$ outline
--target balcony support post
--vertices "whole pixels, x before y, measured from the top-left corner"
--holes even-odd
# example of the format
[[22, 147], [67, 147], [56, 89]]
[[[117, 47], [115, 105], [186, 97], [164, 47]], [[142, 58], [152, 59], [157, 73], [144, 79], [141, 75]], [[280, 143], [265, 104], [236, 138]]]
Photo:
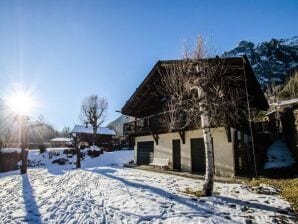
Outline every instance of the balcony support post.
[[159, 137], [157, 133], [155, 133], [151, 132], [151, 133], [156, 144], [157, 145], [158, 145], [158, 141]]
[[134, 125], [134, 132], [138, 131], [137, 130], [137, 118], [135, 116]]
[[186, 130], [182, 129], [180, 131], [179, 129], [179, 134], [183, 144], [185, 144], [185, 131]]

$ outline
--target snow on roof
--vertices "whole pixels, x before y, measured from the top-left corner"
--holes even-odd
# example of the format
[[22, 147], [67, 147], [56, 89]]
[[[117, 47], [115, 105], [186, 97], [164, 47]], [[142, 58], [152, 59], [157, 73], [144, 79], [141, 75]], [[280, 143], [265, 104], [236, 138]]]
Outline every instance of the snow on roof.
[[46, 151], [51, 152], [59, 152], [70, 149], [70, 148], [63, 147], [61, 148], [47, 148]]
[[71, 138], [67, 138], [57, 137], [59, 138], [54, 138], [49, 141], [53, 142], [67, 142], [71, 141]]
[[[83, 125], [75, 125], [75, 126], [71, 132], [72, 133], [85, 133], [92, 134], [93, 132], [93, 130], [91, 126], [86, 127]], [[99, 127], [97, 130], [97, 134], [106, 135], [116, 135], [115, 131], [111, 129], [104, 127]]]
[[21, 153], [21, 149], [19, 148], [2, 148], [1, 150], [0, 148], [0, 152], [3, 153], [15, 153], [13, 152]]

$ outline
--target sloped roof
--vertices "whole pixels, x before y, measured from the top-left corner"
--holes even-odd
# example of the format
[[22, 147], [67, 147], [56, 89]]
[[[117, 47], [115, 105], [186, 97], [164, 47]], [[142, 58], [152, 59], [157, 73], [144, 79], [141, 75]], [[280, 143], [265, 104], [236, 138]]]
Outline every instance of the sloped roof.
[[[75, 125], [72, 131], [70, 132], [73, 133], [83, 133], [92, 134], [93, 132], [93, 128], [90, 126], [86, 127], [85, 125]], [[97, 134], [104, 135], [116, 135], [115, 131], [111, 129], [104, 127], [99, 127], [97, 130]]]
[[72, 140], [73, 139], [69, 138], [57, 137], [59, 138], [54, 138], [49, 141], [53, 142], [68, 142]]
[[[155, 113], [161, 112], [162, 108], [160, 102], [162, 97], [160, 96], [156, 87], [160, 81], [159, 69], [166, 66], [179, 62], [179, 60], [169, 60], [167, 61], [158, 61], [140, 85], [135, 91], [122, 108], [121, 110], [122, 114], [140, 118], [151, 115]], [[250, 103], [251, 107], [254, 107], [263, 110], [267, 110], [269, 106], [267, 101], [261, 88], [255, 76], [253, 69], [252, 69], [247, 57], [244, 55], [243, 57], [221, 58], [210, 58], [206, 60], [214, 62], [223, 60], [227, 67], [227, 71], [234, 71], [236, 70], [246, 76], [247, 86], [249, 95], [252, 96], [252, 100]]]

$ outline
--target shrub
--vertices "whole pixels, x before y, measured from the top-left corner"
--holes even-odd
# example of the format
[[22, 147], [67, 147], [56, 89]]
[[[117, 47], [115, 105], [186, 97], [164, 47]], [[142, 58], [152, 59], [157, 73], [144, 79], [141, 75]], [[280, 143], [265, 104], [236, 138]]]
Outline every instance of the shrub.
[[40, 151], [40, 153], [44, 153], [46, 150], [46, 146], [42, 144], [41, 143], [38, 147]]
[[86, 142], [80, 142], [78, 147], [81, 149], [84, 149], [89, 147], [88, 143]]
[[63, 158], [58, 158], [60, 159], [53, 160], [52, 163], [58, 163], [60, 165], [64, 165], [70, 162], [68, 161], [70, 160]]
[[88, 150], [87, 154], [91, 157], [96, 157], [100, 156], [101, 152], [102, 151], [94, 150]]

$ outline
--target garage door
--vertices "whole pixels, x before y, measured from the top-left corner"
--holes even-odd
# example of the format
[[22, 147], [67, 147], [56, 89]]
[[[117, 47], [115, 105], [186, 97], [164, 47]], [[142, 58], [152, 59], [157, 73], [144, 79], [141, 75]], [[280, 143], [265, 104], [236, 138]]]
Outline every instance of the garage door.
[[204, 142], [203, 138], [193, 138], [195, 139], [191, 139], [191, 158], [192, 168], [192, 172], [200, 173], [204, 173], [205, 171], [205, 153]]
[[152, 141], [147, 141], [143, 142], [138, 142], [137, 145], [137, 164], [142, 165], [146, 165], [150, 163], [150, 154], [153, 154], [154, 148], [154, 142]]

